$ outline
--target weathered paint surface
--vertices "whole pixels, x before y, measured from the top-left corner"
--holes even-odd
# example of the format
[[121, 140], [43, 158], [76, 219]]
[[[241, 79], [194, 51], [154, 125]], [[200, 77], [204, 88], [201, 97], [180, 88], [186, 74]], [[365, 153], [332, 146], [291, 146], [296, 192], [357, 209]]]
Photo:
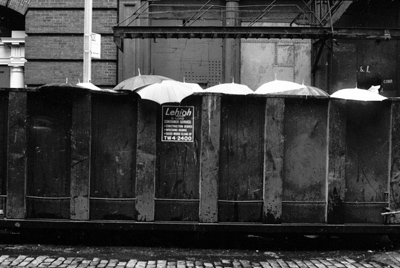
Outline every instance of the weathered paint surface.
[[[202, 98], [191, 96], [182, 100], [181, 106], [194, 106], [193, 122], [194, 126], [194, 142], [162, 142], [160, 136], [157, 137], [157, 158], [156, 193], [156, 199], [155, 220], [170, 220], [193, 221], [198, 221], [199, 217], [199, 169], [200, 163], [199, 159], [200, 147]], [[159, 124], [163, 124], [160, 119]], [[163, 127], [160, 125], [158, 129]]]
[[327, 122], [328, 101], [324, 100], [300, 99], [301, 100], [286, 99], [285, 106], [284, 135], [285, 140], [284, 147], [284, 173], [282, 198], [283, 216], [282, 222], [296, 222], [319, 223], [325, 222], [326, 193], [327, 149]]
[[218, 189], [219, 167], [220, 139], [221, 106], [221, 96], [217, 95], [207, 95], [203, 97], [202, 114], [201, 139], [200, 170], [200, 222], [218, 222]]
[[7, 166], [7, 136], [8, 130], [7, 132], [8, 126], [7, 121], [8, 103], [8, 92], [0, 92], [0, 130], [1, 128], [0, 135], [0, 195], [6, 195], [6, 186]]
[[87, 93], [85, 94], [76, 96], [72, 103], [71, 150], [71, 209], [71, 219], [78, 220], [89, 220], [89, 194], [91, 159], [90, 160], [91, 136], [91, 125], [92, 127], [91, 117], [92, 103], [91, 94]]
[[8, 119], [7, 121], [8, 103], [8, 92], [0, 92], [0, 130], [1, 128], [0, 135], [0, 197], [0, 209], [3, 210], [3, 216], [7, 208], [6, 207], [7, 182], [7, 137], [8, 129], [7, 125]]
[[[28, 154], [28, 159], [27, 164], [28, 172], [26, 185], [27, 187], [26, 191], [27, 197], [26, 201], [27, 213], [27, 218], [55, 218], [70, 219], [70, 213], [71, 160], [71, 145], [70, 141], [71, 135], [71, 99], [69, 95], [61, 94], [28, 94], [28, 118], [27, 122], [28, 138], [27, 150]], [[87, 137], [87, 132], [81, 136]]]
[[243, 222], [249, 221], [258, 222], [262, 222], [262, 214], [263, 182], [262, 178], [263, 156], [264, 115], [265, 101], [257, 99], [252, 99], [247, 101], [243, 101], [242, 97], [231, 97], [222, 97], [221, 128], [220, 174], [218, 195], [219, 203], [219, 221], [230, 222], [240, 221]]
[[[391, 157], [390, 170], [389, 193], [389, 204], [390, 204], [388, 212], [400, 212], [400, 102], [393, 102], [391, 112], [392, 116], [391, 121], [392, 126], [391, 131]], [[387, 222], [394, 223], [400, 223], [400, 214], [395, 213], [387, 216]]]
[[136, 143], [137, 111], [135, 95], [129, 95], [122, 97], [97, 94], [93, 96], [92, 123], [92, 153], [91, 157], [92, 163], [90, 190], [90, 218], [95, 219], [134, 220], [136, 216], [135, 203], [135, 188], [136, 176], [135, 172], [136, 154]]
[[386, 203], [386, 194], [388, 190], [388, 180], [389, 176], [388, 172], [389, 154], [390, 150], [389, 146], [390, 126], [390, 106], [388, 102], [363, 102], [347, 105], [346, 148], [346, 172], [345, 176], [346, 180], [345, 207], [345, 222], [352, 222], [382, 223], [382, 218], [381, 213], [385, 211]]
[[[187, 224], [227, 222], [261, 222], [277, 226], [281, 223], [320, 223], [382, 223], [388, 189], [391, 185], [391, 210], [397, 210], [398, 120], [399, 105], [394, 101], [349, 104], [344, 102], [312, 98], [289, 98], [257, 96], [243, 97], [212, 94], [197, 94], [185, 99], [181, 106], [195, 106], [195, 139], [194, 143], [164, 144], [160, 141], [161, 106], [133, 95], [68, 94], [61, 98], [54, 97], [44, 98], [40, 92], [11, 92], [4, 95], [4, 101], [8, 103], [8, 145], [7, 212], [6, 216], [11, 219], [30, 217], [58, 218], [79, 220], [146, 221], [183, 221]], [[50, 168], [44, 171], [39, 168], [48, 162]]]
[[344, 223], [344, 209], [345, 187], [345, 176], [346, 168], [345, 170], [346, 158], [346, 118], [345, 101], [331, 100], [329, 110], [329, 159], [328, 182], [328, 196], [327, 219], [327, 223]]
[[26, 122], [27, 116], [27, 92], [9, 92], [8, 123], [9, 128], [8, 137], [8, 149], [7, 158], [8, 163], [7, 168], [8, 172], [7, 185], [7, 206], [6, 217], [9, 218], [21, 219], [25, 218], [25, 185], [27, 170], [27, 157], [26, 153], [27, 143]]
[[243, 39], [241, 43], [241, 83], [245, 84], [255, 90], [264, 83], [271, 81], [275, 79], [291, 81], [301, 83], [310, 84], [311, 80], [311, 44], [310, 40], [271, 39], [265, 40], [248, 38], [250, 39]]
[[[158, 38], [151, 43], [151, 60], [152, 72], [161, 75], [180, 81], [183, 79], [187, 82], [194, 82], [199, 84], [204, 87], [209, 87], [221, 83], [223, 69], [222, 62], [222, 40], [217, 38], [213, 39], [175, 39], [171, 38], [167, 39], [162, 38]], [[192, 26], [221, 26], [221, 20], [197, 20]], [[152, 22], [162, 26], [174, 26], [182, 24], [182, 20], [158, 20]]]
[[264, 217], [263, 221], [266, 223], [280, 223], [282, 218], [282, 191], [284, 151], [284, 120], [285, 102], [283, 98], [268, 98], [266, 101], [265, 113], [264, 136], [264, 197], [263, 195], [264, 203]]
[[155, 205], [154, 206], [155, 187], [156, 151], [156, 142], [157, 103], [137, 100], [138, 110], [137, 144], [136, 159], [136, 199], [137, 221], [154, 221]]

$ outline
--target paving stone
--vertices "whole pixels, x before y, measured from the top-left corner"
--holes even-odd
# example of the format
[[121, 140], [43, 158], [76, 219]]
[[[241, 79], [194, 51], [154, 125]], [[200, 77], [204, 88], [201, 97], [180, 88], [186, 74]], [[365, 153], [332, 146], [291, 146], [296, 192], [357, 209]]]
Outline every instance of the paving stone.
[[126, 266], [127, 268], [131, 268], [135, 267], [135, 266], [137, 262], [137, 260], [136, 259], [133, 259], [129, 260]]

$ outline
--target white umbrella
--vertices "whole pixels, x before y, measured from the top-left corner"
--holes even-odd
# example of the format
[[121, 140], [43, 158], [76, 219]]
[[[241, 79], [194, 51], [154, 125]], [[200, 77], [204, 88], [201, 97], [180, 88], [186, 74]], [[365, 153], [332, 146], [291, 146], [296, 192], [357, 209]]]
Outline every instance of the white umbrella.
[[193, 83], [183, 82], [184, 84], [189, 86], [192, 87], [193, 91], [196, 92], [204, 92], [203, 88], [198, 84], [197, 83]]
[[257, 94], [261, 94], [284, 95], [293, 95], [314, 96], [324, 96], [328, 98], [329, 94], [323, 90], [316, 87], [306, 85], [288, 81], [279, 80], [275, 80], [270, 82], [265, 83], [258, 88], [254, 93]]
[[79, 87], [85, 88], [93, 90], [100, 90], [102, 89], [98, 87], [93, 84], [94, 83], [88, 82], [82, 82], [75, 84]]
[[150, 85], [154, 83], [158, 83], [163, 81], [166, 80], [172, 80], [170, 78], [158, 75], [143, 75], [139, 74], [138, 76], [135, 76], [125, 80], [121, 82], [112, 89], [117, 90], [124, 90], [135, 91], [135, 90], [145, 86]]
[[185, 83], [177, 81], [171, 80], [165, 80], [158, 83], [154, 83], [150, 85], [141, 88], [134, 91], [142, 97], [140, 98], [150, 100], [160, 104], [169, 103], [179, 103], [185, 98], [193, 94], [194, 92], [192, 83]]
[[231, 83], [225, 83], [216, 85], [208, 88], [204, 90], [204, 92], [213, 93], [231, 94], [234, 95], [245, 95], [253, 93], [253, 89], [252, 91], [247, 85], [239, 84], [233, 82]]
[[346, 100], [367, 101], [381, 101], [387, 99], [386, 97], [379, 95], [379, 94], [368, 90], [356, 88], [345, 88], [347, 89], [342, 89], [337, 91], [331, 95], [331, 98], [343, 99]]

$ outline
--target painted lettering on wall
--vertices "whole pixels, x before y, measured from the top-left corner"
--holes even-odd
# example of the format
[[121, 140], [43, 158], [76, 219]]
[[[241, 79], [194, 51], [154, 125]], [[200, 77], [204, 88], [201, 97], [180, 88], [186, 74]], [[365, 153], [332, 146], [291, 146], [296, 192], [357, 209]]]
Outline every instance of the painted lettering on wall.
[[360, 66], [359, 71], [360, 72], [370, 73], [370, 66], [368, 65], [366, 66]]

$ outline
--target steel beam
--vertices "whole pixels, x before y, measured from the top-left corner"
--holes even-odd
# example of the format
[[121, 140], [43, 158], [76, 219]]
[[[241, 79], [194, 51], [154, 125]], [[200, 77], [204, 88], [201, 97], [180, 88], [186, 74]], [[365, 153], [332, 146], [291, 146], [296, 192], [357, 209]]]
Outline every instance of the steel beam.
[[364, 28], [336, 28], [334, 29], [326, 27], [265, 27], [227, 26], [192, 26], [188, 27], [180, 26], [117, 26], [113, 27], [114, 37], [114, 41], [121, 50], [123, 39], [129, 39], [138, 38], [140, 39], [149, 38], [153, 39], [158, 38], [173, 38], [177, 39], [204, 38], [246, 38], [266, 39], [277, 38], [300, 39], [339, 39], [362, 40], [374, 40], [378, 41], [391, 40], [400, 40], [400, 29]]

